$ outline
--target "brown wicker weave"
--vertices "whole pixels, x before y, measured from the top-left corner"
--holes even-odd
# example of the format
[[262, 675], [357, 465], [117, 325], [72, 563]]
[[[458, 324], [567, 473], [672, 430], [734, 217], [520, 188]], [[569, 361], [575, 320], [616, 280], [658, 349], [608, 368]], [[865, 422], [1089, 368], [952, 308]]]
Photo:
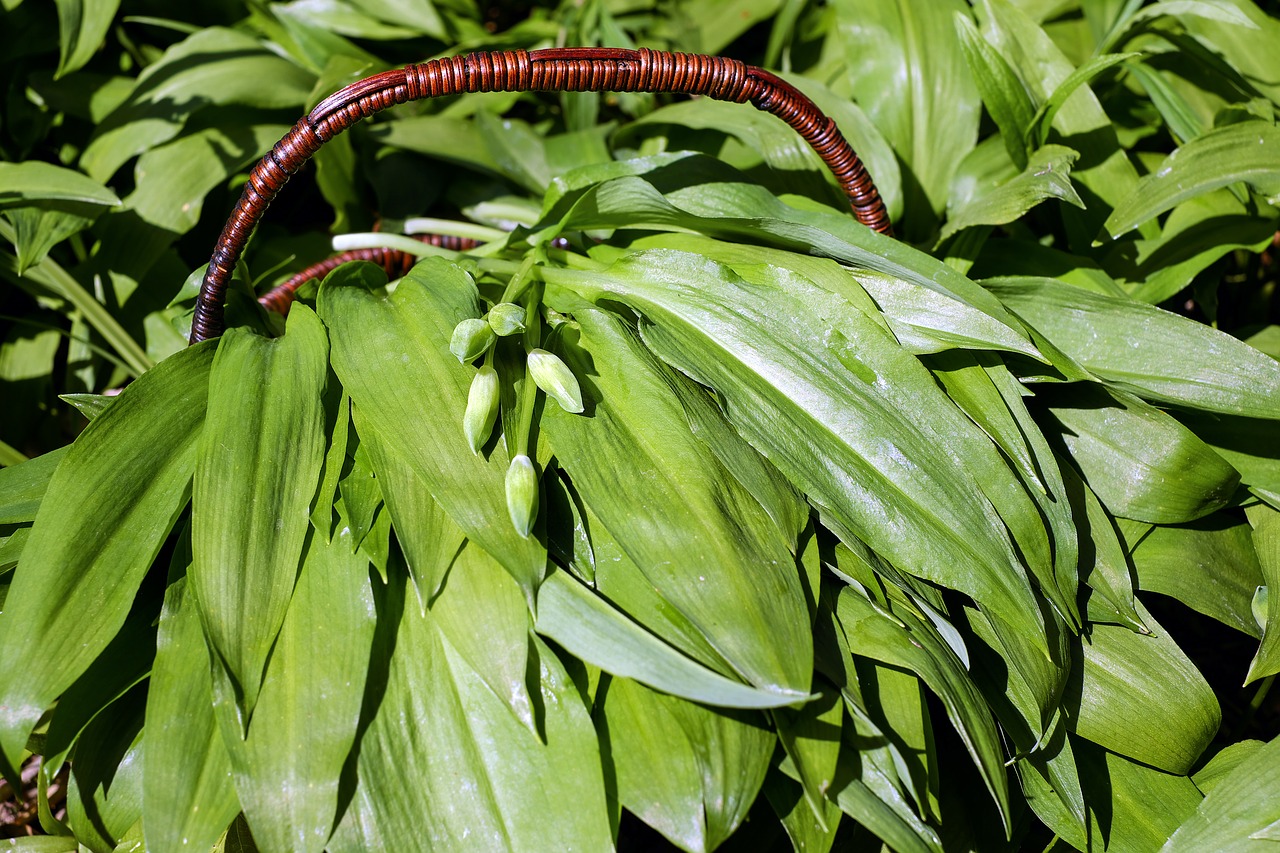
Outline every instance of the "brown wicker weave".
[[216, 245], [197, 300], [191, 333], [192, 344], [222, 334], [225, 290], [253, 228], [284, 184], [324, 143], [362, 119], [388, 107], [408, 101], [469, 92], [502, 91], [636, 91], [682, 93], [753, 105], [779, 117], [796, 130], [828, 165], [860, 221], [883, 234], [892, 231], [883, 202], [865, 168], [833, 122], [799, 91], [768, 71], [728, 58], [656, 51], [603, 48], [567, 48], [532, 51], [516, 50], [449, 57], [382, 73], [351, 84], [323, 101], [293, 127], [252, 170], [245, 188]]

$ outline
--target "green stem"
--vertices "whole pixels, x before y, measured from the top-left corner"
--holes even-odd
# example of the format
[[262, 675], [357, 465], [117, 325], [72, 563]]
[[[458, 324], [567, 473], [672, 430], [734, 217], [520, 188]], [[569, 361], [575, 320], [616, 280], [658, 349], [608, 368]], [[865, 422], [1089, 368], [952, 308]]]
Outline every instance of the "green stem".
[[[25, 281], [39, 285], [66, 299], [121, 357], [136, 378], [154, 366], [154, 362], [145, 351], [114, 318], [103, 304], [91, 295], [58, 263], [49, 257], [19, 274], [16, 256], [0, 250], [0, 275], [21, 287]], [[0, 237], [14, 244], [16, 235], [9, 223], [0, 220]]]

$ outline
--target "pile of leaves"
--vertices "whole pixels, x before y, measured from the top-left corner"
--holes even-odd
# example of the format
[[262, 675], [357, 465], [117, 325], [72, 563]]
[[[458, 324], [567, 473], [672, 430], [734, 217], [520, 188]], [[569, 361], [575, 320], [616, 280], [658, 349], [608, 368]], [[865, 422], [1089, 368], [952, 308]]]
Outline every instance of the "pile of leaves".
[[[0, 771], [15, 783], [31, 755], [43, 756], [36, 787], [69, 762], [65, 820], [40, 796], [38, 850], [608, 849], [657, 838], [680, 848], [964, 850], [1245, 850], [1280, 838], [1280, 711], [1270, 689], [1280, 665], [1280, 325], [1275, 238], [1280, 220], [1280, 16], [1243, 0], [1160, 2], [882, 0], [576, 3], [528, 12], [442, 0], [198, 4], [187, 22], [160, 17], [148, 3], [7, 2], [0, 29], [7, 100], [0, 135], [0, 274], [17, 286], [4, 293], [0, 494]], [[222, 338], [185, 347], [201, 266], [246, 171], [304, 110], [348, 81], [446, 51], [599, 43], [726, 53], [776, 69], [836, 118], [886, 197], [900, 240], [856, 224], [815, 155], [781, 123], [742, 105], [638, 95], [487, 94], [396, 108], [328, 144], [267, 217], [237, 274]], [[285, 321], [253, 297], [327, 251], [378, 244], [425, 256], [401, 279], [356, 262], [303, 286]], [[461, 254], [403, 236], [425, 230], [479, 241]]]

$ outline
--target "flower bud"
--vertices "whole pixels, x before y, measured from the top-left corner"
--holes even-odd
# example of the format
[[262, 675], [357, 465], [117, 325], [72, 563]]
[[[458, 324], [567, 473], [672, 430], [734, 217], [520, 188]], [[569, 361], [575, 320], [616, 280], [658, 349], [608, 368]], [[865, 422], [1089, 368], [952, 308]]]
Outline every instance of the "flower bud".
[[525, 331], [525, 309], [520, 305], [508, 302], [495, 304], [488, 314], [488, 322], [495, 333], [499, 336], [508, 336]]
[[570, 368], [557, 356], [547, 351], [535, 348], [529, 352], [527, 361], [529, 372], [537, 386], [556, 401], [564, 410], [573, 413], [582, 413], [584, 409], [579, 383]]
[[505, 480], [505, 490], [508, 509], [511, 520], [517, 532], [523, 537], [527, 537], [531, 531], [538, 512], [538, 478], [532, 462], [527, 455], [521, 454], [512, 458]]
[[474, 453], [478, 453], [491, 434], [499, 409], [499, 381], [497, 373], [493, 366], [487, 364], [480, 367], [471, 384], [463, 422], [464, 432], [468, 443]]
[[450, 344], [450, 351], [463, 363], [469, 363], [487, 351], [497, 339], [488, 322], [482, 319], [472, 318], [459, 322], [453, 331]]

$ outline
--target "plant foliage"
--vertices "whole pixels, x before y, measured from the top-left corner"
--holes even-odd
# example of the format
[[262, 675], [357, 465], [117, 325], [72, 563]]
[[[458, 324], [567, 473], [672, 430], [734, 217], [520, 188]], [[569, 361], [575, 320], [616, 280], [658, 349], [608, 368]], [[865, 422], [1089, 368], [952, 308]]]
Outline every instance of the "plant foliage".
[[[14, 842], [28, 850], [607, 849], [659, 837], [678, 848], [965, 850], [1254, 850], [1280, 838], [1280, 714], [1270, 690], [1280, 666], [1280, 52], [1280, 9], [1239, 0], [1140, 3], [1013, 0], [591, 0], [531, 9], [448, 0], [204, 1], [180, 21], [160, 3], [4, 0], [0, 21], [0, 276], [0, 381], [0, 773], [12, 780], [40, 754], [40, 837]], [[836, 119], [881, 187], [901, 240], [875, 234], [853, 221], [814, 154], [780, 122], [740, 105], [601, 93], [468, 95], [395, 109], [330, 142], [280, 199], [239, 266], [221, 339], [185, 346], [201, 264], [248, 169], [304, 110], [344, 84], [400, 63], [456, 51], [556, 44], [628, 46], [725, 53], [777, 69]], [[353, 262], [303, 286], [285, 321], [253, 298], [328, 251], [405, 246], [424, 257], [402, 278]], [[479, 241], [465, 253], [433, 248], [401, 236], [425, 229]], [[53, 771], [70, 762], [65, 811], [48, 801]]]

